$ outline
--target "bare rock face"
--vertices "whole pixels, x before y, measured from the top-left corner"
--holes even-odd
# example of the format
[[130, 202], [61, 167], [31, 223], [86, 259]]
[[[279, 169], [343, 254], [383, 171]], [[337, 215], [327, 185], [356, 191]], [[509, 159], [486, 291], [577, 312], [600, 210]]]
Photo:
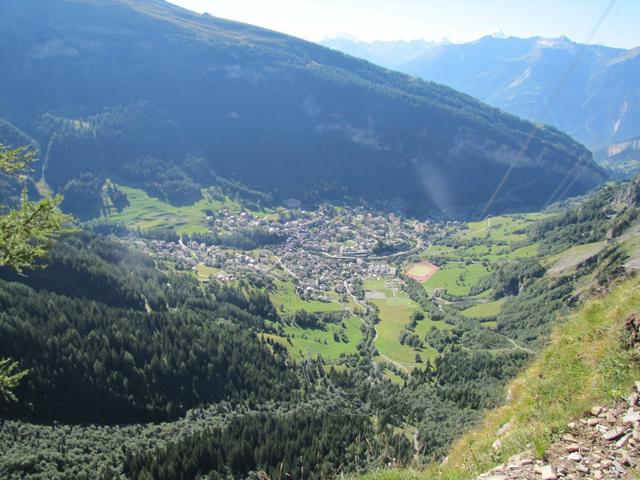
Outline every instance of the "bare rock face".
[[629, 183], [628, 187], [621, 191], [615, 200], [619, 203], [622, 203], [628, 206], [636, 206], [640, 205], [640, 176], [638, 176]]
[[[619, 402], [611, 407], [595, 406], [582, 418], [574, 420], [567, 425], [567, 430], [548, 450], [544, 459], [535, 460], [532, 452], [528, 451], [512, 457], [504, 464], [480, 476], [477, 480], [529, 480], [622, 479], [627, 478], [631, 470], [640, 465], [640, 382], [636, 382], [633, 393], [624, 401]], [[632, 319], [640, 324], [640, 317]]]

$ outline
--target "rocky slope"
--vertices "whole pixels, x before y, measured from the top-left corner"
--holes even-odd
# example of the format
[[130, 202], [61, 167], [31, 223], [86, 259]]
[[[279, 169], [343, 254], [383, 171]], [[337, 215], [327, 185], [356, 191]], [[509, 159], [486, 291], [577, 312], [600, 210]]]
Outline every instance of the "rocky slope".
[[[636, 388], [626, 401], [619, 402], [610, 407], [594, 406], [589, 414], [567, 425], [567, 431], [560, 440], [552, 444], [548, 449], [543, 460], [536, 460], [533, 451], [526, 451], [512, 457], [504, 464], [478, 477], [478, 480], [541, 480], [574, 479], [605, 479], [628, 478], [628, 474], [640, 463], [640, 409], [638, 404], [640, 387], [640, 382], [636, 382]], [[499, 438], [493, 446], [497, 449], [501, 448]]]
[[640, 138], [630, 140], [610, 145], [606, 148], [599, 150], [594, 153], [594, 157], [597, 163], [613, 178], [621, 180], [631, 178], [640, 172]]

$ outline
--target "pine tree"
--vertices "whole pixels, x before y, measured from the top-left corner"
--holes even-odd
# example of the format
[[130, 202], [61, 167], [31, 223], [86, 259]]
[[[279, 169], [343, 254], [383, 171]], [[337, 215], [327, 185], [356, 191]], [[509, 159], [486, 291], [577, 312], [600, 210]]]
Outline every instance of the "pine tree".
[[[22, 192], [19, 208], [11, 209], [0, 204], [0, 266], [6, 265], [18, 269], [32, 265], [35, 260], [45, 254], [47, 249], [58, 235], [70, 231], [69, 225], [73, 218], [59, 211], [58, 207], [62, 200], [61, 195], [54, 196], [48, 195], [38, 202], [29, 201], [25, 187]], [[0, 172], [18, 178], [23, 178], [28, 166], [34, 160], [34, 154], [25, 147], [12, 150], [0, 144]]]
[[[57, 235], [68, 231], [72, 217], [59, 211], [58, 206], [62, 200], [61, 196], [47, 196], [38, 202], [29, 202], [26, 187], [22, 192], [19, 208], [12, 209], [0, 204], [0, 266], [10, 266], [17, 270], [32, 265], [35, 260], [43, 255]], [[35, 155], [25, 147], [12, 149], [0, 144], [0, 173], [22, 179]], [[18, 364], [10, 360], [0, 358], [0, 401], [17, 400], [12, 391], [28, 371], [18, 371]]]
[[8, 359], [0, 359], [0, 401], [8, 402], [9, 401], [17, 401], [13, 391], [23, 377], [27, 375], [28, 371], [19, 371], [17, 362], [12, 361]]

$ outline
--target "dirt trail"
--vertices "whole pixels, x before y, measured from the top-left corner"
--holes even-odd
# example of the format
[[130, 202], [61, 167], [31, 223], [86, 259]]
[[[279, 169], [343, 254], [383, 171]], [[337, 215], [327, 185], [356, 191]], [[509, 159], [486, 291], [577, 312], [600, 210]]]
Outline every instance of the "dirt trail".
[[520, 350], [533, 355], [538, 355], [536, 354], [538, 353], [531, 349], [522, 346], [518, 344], [512, 339], [508, 337], [504, 336], [504, 338], [508, 340], [514, 347], [515, 349]]

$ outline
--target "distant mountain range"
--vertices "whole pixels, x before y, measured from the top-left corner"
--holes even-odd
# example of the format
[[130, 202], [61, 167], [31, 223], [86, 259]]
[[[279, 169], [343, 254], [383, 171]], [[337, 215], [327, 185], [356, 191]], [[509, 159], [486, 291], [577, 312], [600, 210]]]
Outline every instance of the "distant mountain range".
[[505, 111], [533, 121], [550, 124], [567, 133], [593, 150], [604, 148], [611, 144], [640, 136], [640, 48], [628, 50], [575, 43], [564, 37], [549, 39], [539, 37], [525, 38], [487, 36], [473, 42], [460, 44], [436, 44], [422, 43], [423, 51], [417, 55], [412, 43], [394, 42], [390, 44], [400, 59], [412, 58], [392, 66], [388, 60], [381, 62], [378, 53], [386, 48], [384, 41], [371, 44], [347, 40], [324, 42], [329, 46], [405, 73], [444, 84], [473, 96]]
[[404, 65], [419, 58], [443, 45], [450, 43], [446, 40], [440, 41], [415, 40], [409, 41], [381, 41], [365, 42], [349, 37], [343, 37], [327, 38], [319, 43], [323, 46], [337, 50], [352, 56], [365, 59], [373, 63], [390, 69], [401, 70]]
[[193, 203], [209, 185], [241, 185], [245, 192], [261, 191], [276, 203], [292, 197], [308, 204], [324, 201], [355, 199], [397, 205], [413, 212], [453, 214], [480, 211], [510, 170], [491, 207], [495, 211], [537, 208], [549, 200], [582, 193], [605, 179], [587, 150], [556, 129], [534, 125], [497, 110], [452, 89], [390, 71], [317, 45], [264, 29], [193, 13], [160, 0], [5, 0], [0, 3], [0, 68], [1, 141], [24, 143], [25, 139], [38, 146], [42, 161], [35, 170], [52, 190], [70, 196], [76, 209], [95, 202], [105, 192], [101, 186], [108, 178], [115, 183], [137, 186], [175, 204]]

